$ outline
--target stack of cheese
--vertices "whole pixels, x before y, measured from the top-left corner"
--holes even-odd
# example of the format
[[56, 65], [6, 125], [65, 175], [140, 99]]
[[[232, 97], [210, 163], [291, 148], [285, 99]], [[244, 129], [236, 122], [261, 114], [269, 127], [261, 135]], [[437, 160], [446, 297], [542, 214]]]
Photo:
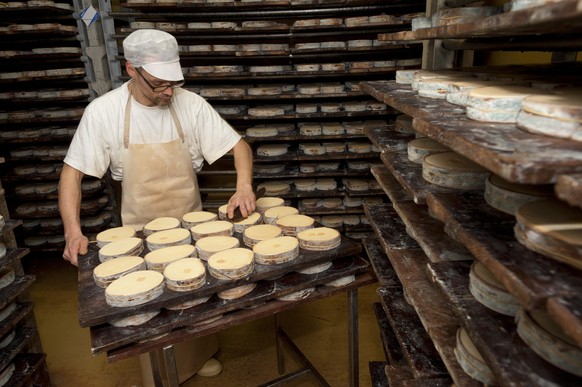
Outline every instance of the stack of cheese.
[[256, 264], [269, 265], [273, 265], [288, 262], [296, 258], [299, 254], [299, 243], [297, 238], [290, 236], [281, 236], [257, 242], [253, 247], [254, 256]]
[[427, 156], [423, 159], [422, 166], [422, 175], [425, 180], [433, 184], [444, 187], [460, 189], [480, 189], [484, 188], [486, 179], [491, 172], [465, 157], [454, 152], [443, 152]]
[[[150, 251], [168, 247], [181, 245], [190, 244], [192, 240], [192, 236], [191, 232], [186, 229], [180, 228], [174, 228], [166, 230], [159, 231], [147, 236], [146, 241], [147, 246]], [[204, 222], [202, 225], [194, 226], [195, 227], [201, 226], [205, 224]]]
[[522, 108], [517, 117], [517, 126], [525, 131], [561, 138], [571, 139], [577, 141], [582, 141], [582, 89], [566, 89], [555, 95], [546, 95], [526, 97], [523, 101]]
[[177, 260], [167, 265], [163, 271], [163, 272], [167, 288], [174, 291], [183, 292], [198, 289], [204, 285], [206, 278], [206, 269], [200, 259], [191, 257]]
[[93, 270], [93, 279], [98, 287], [105, 288], [113, 281], [129, 273], [140, 270], [146, 270], [147, 267], [144, 259], [138, 256], [125, 256], [108, 260], [96, 266]]
[[263, 215], [263, 223], [272, 225], [275, 224], [277, 219], [289, 215], [294, 215], [300, 213], [296, 208], [288, 206], [278, 206], [276, 207], [272, 207], [266, 210]]
[[234, 248], [239, 247], [239, 240], [232, 236], [208, 236], [200, 239], [196, 241], [195, 247], [197, 252], [198, 257], [203, 260], [207, 261], [209, 257], [218, 252], [221, 251]]
[[295, 236], [302, 231], [313, 228], [314, 226], [314, 219], [305, 215], [297, 214], [295, 215], [290, 215], [277, 219], [276, 224], [282, 231], [284, 235], [291, 236]]
[[261, 241], [270, 239], [275, 238], [281, 236], [282, 232], [281, 228], [277, 227], [276, 225], [266, 224], [256, 225], [245, 229], [243, 233], [243, 243], [247, 246], [252, 248], [255, 245]]
[[132, 237], [127, 238], [122, 238], [111, 242], [107, 244], [99, 249], [98, 254], [100, 262], [105, 262], [109, 260], [124, 256], [139, 256], [143, 250], [144, 246], [142, 238]]
[[[251, 274], [254, 268], [254, 255], [253, 251], [245, 248], [233, 248], [216, 253], [208, 259], [208, 272], [215, 278], [222, 280], [227, 280], [232, 281], [241, 279]], [[247, 284], [223, 291], [218, 293], [219, 297], [225, 299], [233, 299], [244, 296], [254, 289], [256, 283]]]
[[330, 250], [338, 247], [341, 243], [341, 237], [340, 233], [332, 228], [324, 227], [317, 227], [313, 228], [307, 229], [297, 233], [297, 238], [299, 241], [299, 246], [303, 249], [307, 250], [320, 251]]
[[156, 271], [163, 273], [164, 269], [170, 264], [178, 260], [190, 257], [196, 257], [196, 251], [194, 246], [190, 244], [180, 244], [182, 245], [170, 246], [154, 250], [146, 254], [144, 258], [147, 266], [147, 269]]
[[532, 250], [554, 259], [572, 266], [578, 269], [582, 269], [582, 210], [555, 199], [545, 199], [524, 204], [518, 208], [515, 215], [517, 222], [515, 226], [515, 236], [520, 243]]
[[193, 240], [197, 241], [204, 237], [213, 236], [233, 236], [234, 228], [233, 224], [225, 220], [216, 220], [199, 224], [190, 228], [190, 232]]

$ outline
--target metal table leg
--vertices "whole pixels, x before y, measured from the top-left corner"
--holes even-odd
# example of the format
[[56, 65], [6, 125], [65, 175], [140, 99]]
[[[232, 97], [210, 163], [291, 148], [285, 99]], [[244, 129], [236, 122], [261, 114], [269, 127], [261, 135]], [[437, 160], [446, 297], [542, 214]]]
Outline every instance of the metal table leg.
[[358, 387], [359, 383], [359, 337], [358, 314], [358, 289], [354, 289], [347, 292], [348, 302], [348, 333], [349, 357], [350, 387]]
[[176, 363], [173, 345], [169, 345], [163, 348], [163, 355], [166, 369], [166, 373], [168, 378], [169, 383], [169, 387], [179, 387], [179, 381]]

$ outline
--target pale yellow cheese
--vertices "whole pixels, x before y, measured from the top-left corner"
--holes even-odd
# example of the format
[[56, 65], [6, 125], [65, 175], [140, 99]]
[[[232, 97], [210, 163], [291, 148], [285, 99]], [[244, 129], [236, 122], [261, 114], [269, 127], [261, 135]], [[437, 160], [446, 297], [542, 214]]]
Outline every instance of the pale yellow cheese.
[[189, 244], [182, 244], [184, 245], [171, 246], [162, 248], [149, 252], [144, 258], [149, 270], [163, 271], [167, 265], [175, 261], [188, 257], [193, 257], [197, 254], [194, 246]]
[[96, 239], [98, 246], [102, 247], [111, 242], [121, 239], [130, 238], [135, 236], [136, 232], [134, 228], [129, 226], [120, 226], [122, 227], [117, 227], [105, 230], [97, 234]]

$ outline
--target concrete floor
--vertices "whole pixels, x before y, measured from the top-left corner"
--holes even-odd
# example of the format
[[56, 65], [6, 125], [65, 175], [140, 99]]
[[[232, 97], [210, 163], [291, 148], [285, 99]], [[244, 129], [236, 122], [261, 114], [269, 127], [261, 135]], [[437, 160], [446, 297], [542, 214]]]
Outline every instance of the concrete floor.
[[[23, 261], [26, 273], [36, 275], [37, 279], [29, 293], [35, 305], [35, 313], [43, 346], [46, 353], [51, 380], [54, 387], [69, 387], [73, 386], [94, 387], [141, 386], [141, 376], [137, 357], [109, 363], [104, 355], [91, 356], [89, 330], [78, 325], [77, 280], [77, 269], [58, 257], [28, 255]], [[278, 320], [286, 332], [332, 386], [348, 386], [347, 323], [347, 298], [344, 293], [279, 314]], [[195, 375], [182, 386], [255, 386], [278, 377], [273, 324], [273, 317], [261, 319], [220, 332], [221, 349], [216, 357], [223, 363], [224, 369], [220, 376], [209, 378]], [[385, 359], [378, 328], [371, 304], [377, 301], [376, 283], [359, 289], [360, 386], [371, 386], [367, 362]], [[310, 386], [317, 385], [311, 379], [305, 378], [287, 385], [296, 386]], [[288, 371], [296, 370], [297, 365], [287, 353], [285, 359]]]

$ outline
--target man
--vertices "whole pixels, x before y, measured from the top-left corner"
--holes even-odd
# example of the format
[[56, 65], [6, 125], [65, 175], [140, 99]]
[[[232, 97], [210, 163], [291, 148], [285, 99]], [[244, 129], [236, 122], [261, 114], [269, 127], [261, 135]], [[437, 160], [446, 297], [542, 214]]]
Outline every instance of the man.
[[[255, 196], [252, 189], [252, 150], [203, 98], [180, 87], [184, 82], [176, 39], [170, 34], [155, 30], [138, 30], [129, 35], [123, 42], [126, 70], [131, 80], [91, 102], [86, 109], [67, 153], [59, 184], [59, 207], [64, 226], [66, 244], [63, 257], [76, 266], [80, 255], [87, 254], [88, 240], [82, 233], [80, 222], [81, 182], [85, 175], [101, 178], [109, 167], [113, 179], [122, 182], [121, 217], [124, 225], [130, 225], [139, 230], [150, 220], [163, 216], [181, 217], [186, 213], [202, 209], [196, 175], [205, 159], [210, 164], [229, 152], [233, 153], [237, 176], [236, 191], [228, 203], [228, 216], [232, 217], [237, 206], [245, 217], [255, 210]], [[181, 372], [179, 360], [178, 365], [182, 380], [190, 376], [218, 349], [216, 344], [214, 349], [202, 363], [194, 365], [192, 372]], [[205, 355], [199, 348], [197, 354]]]

